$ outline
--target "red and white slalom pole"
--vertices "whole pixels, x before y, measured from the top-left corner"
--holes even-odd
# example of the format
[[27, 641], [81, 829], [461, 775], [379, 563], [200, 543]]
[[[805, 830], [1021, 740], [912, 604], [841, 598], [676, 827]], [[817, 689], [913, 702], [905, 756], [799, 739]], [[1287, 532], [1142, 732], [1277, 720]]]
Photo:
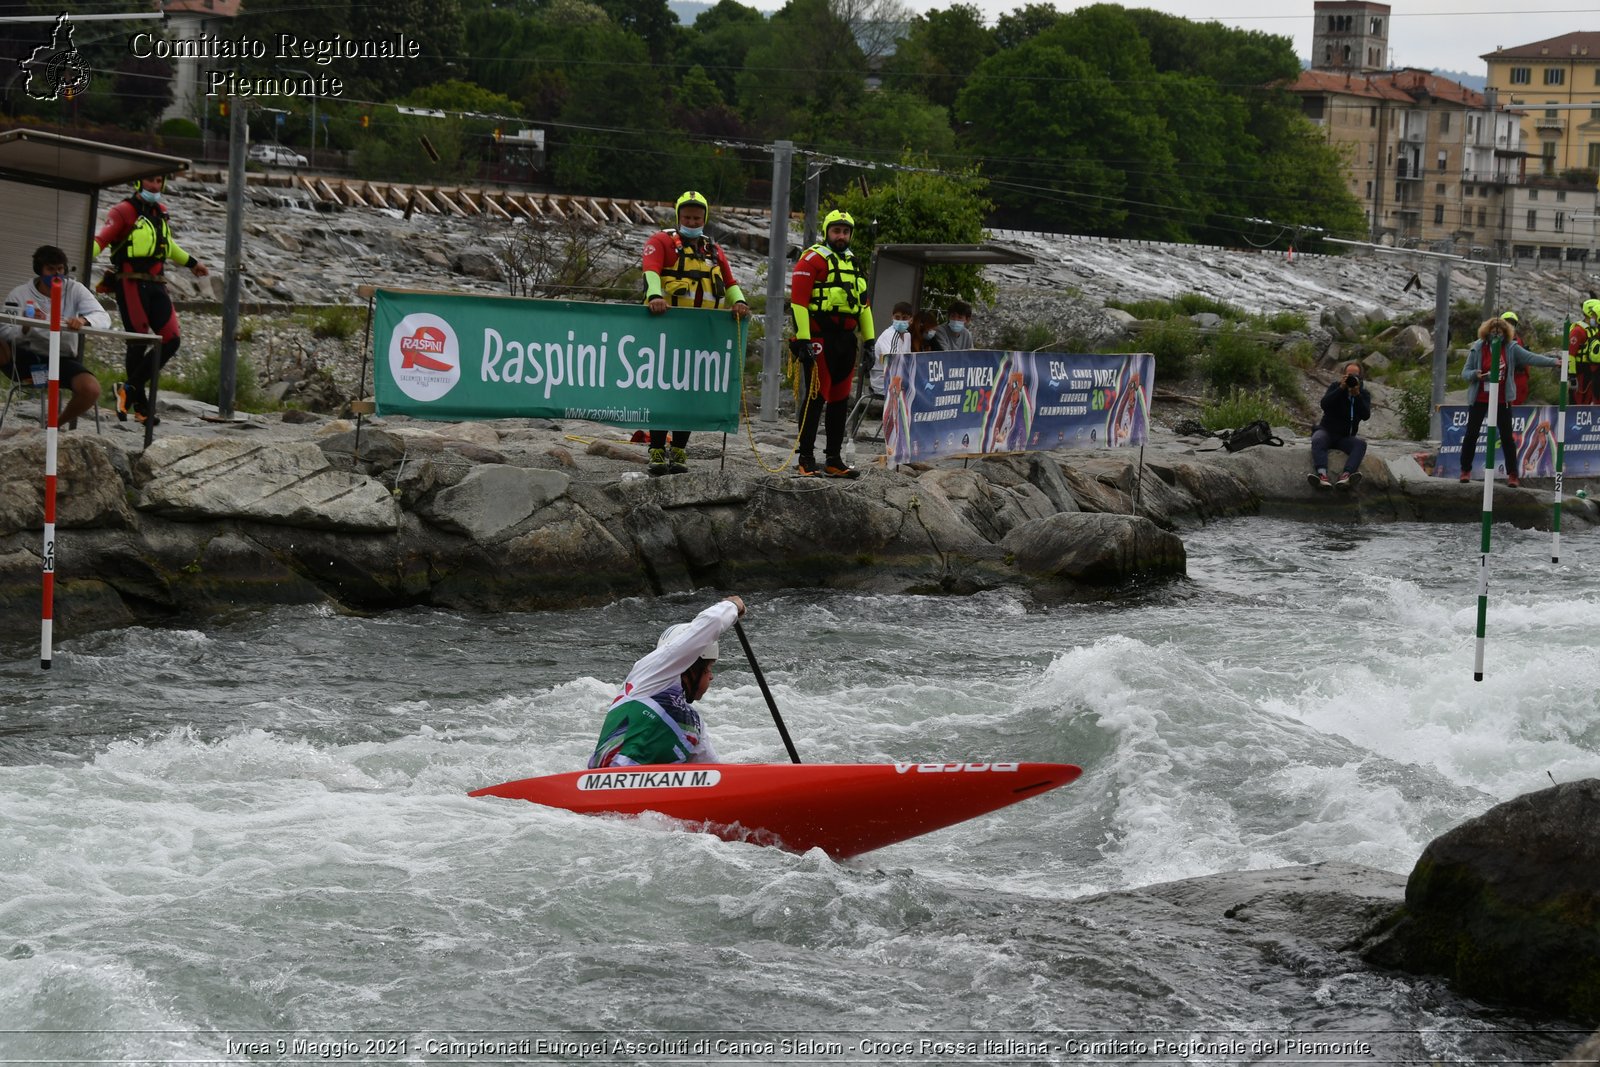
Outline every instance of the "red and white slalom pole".
[[52, 280], [50, 298], [50, 331], [49, 340], [44, 500], [43, 589], [41, 624], [41, 668], [47, 670], [51, 668], [53, 649], [53, 605], [56, 539], [57, 451], [58, 439], [60, 357], [63, 286], [60, 277]]

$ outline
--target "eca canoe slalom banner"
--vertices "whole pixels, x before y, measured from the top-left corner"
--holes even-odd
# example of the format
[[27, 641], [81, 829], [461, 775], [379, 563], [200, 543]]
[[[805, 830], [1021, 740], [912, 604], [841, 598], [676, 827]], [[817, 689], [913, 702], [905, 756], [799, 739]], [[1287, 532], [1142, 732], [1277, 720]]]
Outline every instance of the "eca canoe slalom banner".
[[884, 431], [891, 464], [953, 455], [1072, 448], [1112, 448], [1145, 443], [1155, 360], [1151, 354], [1105, 355], [984, 351], [897, 354], [886, 365]]
[[606, 304], [378, 289], [375, 297], [374, 332], [376, 412], [442, 420], [521, 418], [580, 419], [635, 428], [737, 431], [743, 355], [735, 319], [725, 311], [674, 309], [654, 317], [641, 305]]
[[[1551, 477], [1555, 471], [1555, 428], [1561, 412], [1557, 406], [1514, 406], [1511, 411], [1520, 474], [1526, 477]], [[1565, 440], [1562, 453], [1564, 475], [1582, 477], [1600, 476], [1600, 406], [1568, 407]], [[1436, 477], [1457, 478], [1461, 472], [1461, 451], [1469, 409], [1464, 406], [1441, 406], [1441, 442], [1432, 473]], [[1480, 431], [1472, 470], [1481, 474], [1484, 468], [1488, 425], [1487, 421]], [[1505, 472], [1503, 455], [1497, 438], [1494, 460], [1495, 468], [1503, 478]]]

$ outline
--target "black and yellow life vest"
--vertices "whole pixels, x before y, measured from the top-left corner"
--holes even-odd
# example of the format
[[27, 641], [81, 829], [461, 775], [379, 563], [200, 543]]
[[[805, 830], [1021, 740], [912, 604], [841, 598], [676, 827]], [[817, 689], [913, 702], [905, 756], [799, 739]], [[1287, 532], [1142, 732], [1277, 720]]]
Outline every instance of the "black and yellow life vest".
[[170, 228], [165, 210], [161, 205], [145, 206], [130, 197], [137, 211], [137, 221], [128, 234], [110, 247], [110, 261], [114, 270], [121, 274], [133, 273], [154, 276], [160, 273], [168, 256], [171, 237]]
[[686, 242], [677, 231], [671, 231], [675, 236], [677, 252], [674, 263], [664, 264], [660, 272], [662, 294], [671, 306], [716, 307], [721, 305], [727, 287], [716, 243], [706, 238]]
[[811, 249], [828, 263], [827, 277], [813, 285], [808, 309], [813, 312], [858, 315], [862, 307], [862, 297], [866, 289], [866, 278], [857, 269], [852, 255], [836, 253], [825, 244], [817, 244]]

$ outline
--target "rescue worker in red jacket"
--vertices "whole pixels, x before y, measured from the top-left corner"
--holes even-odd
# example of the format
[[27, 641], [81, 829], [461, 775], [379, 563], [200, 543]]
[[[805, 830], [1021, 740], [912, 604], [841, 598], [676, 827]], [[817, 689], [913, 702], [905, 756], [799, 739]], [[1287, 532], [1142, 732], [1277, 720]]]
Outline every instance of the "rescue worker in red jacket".
[[[96, 234], [93, 257], [109, 249], [111, 268], [97, 289], [114, 294], [125, 331], [158, 334], [161, 339], [159, 364], [163, 366], [175, 356], [180, 344], [179, 323], [166, 288], [164, 272], [166, 262], [188, 267], [198, 278], [210, 274], [206, 266], [179, 246], [171, 233], [167, 210], [162, 201], [165, 177], [143, 178], [129, 197], [112, 206], [102, 229]], [[150, 415], [146, 387], [150, 375], [148, 350], [145, 342], [128, 341], [125, 359], [127, 381], [114, 384], [117, 417], [124, 422], [131, 411], [141, 423]]]
[[[669, 306], [714, 309], [730, 308], [736, 320], [746, 318], [750, 311], [723, 250], [703, 232], [710, 211], [705, 197], [696, 191], [687, 191], [676, 201], [676, 226], [652, 235], [645, 245], [642, 262], [647, 306], [651, 314], [663, 314]], [[654, 476], [686, 472], [686, 449], [690, 431], [672, 431], [670, 454], [667, 450], [668, 431], [649, 430], [649, 475]]]
[[1600, 299], [1587, 299], [1581, 305], [1582, 321], [1573, 323], [1569, 336], [1568, 353], [1570, 396], [1568, 401], [1574, 405], [1600, 405]]
[[[801, 476], [822, 474], [838, 478], [857, 478], [860, 472], [845, 465], [841, 451], [857, 355], [863, 341], [870, 347], [875, 335], [870, 309], [864, 298], [867, 285], [866, 271], [859, 268], [849, 248], [854, 224], [850, 214], [835, 209], [824, 218], [824, 241], [803, 252], [792, 273], [790, 300], [797, 333], [790, 347], [802, 367], [803, 391], [797, 465]], [[826, 446], [823, 466], [817, 464], [814, 451], [819, 422], [824, 425]]]

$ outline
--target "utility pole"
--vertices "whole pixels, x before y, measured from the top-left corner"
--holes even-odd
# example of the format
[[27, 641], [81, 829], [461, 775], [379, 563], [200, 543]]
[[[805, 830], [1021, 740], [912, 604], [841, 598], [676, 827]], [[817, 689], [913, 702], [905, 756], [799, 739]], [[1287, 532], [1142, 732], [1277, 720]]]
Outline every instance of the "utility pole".
[[245, 194], [245, 164], [247, 132], [245, 99], [235, 96], [230, 98], [230, 123], [228, 201], [224, 257], [225, 268], [219, 379], [219, 416], [229, 420], [234, 416], [242, 259], [242, 219]]
[[818, 222], [820, 198], [820, 178], [826, 166], [808, 158], [806, 169], [804, 209], [804, 238], [801, 246], [807, 249], [818, 241]]
[[1430, 440], [1442, 441], [1442, 422], [1440, 412], [1444, 400], [1446, 375], [1448, 371], [1450, 293], [1451, 260], [1441, 259], [1437, 263], [1434, 342], [1433, 347], [1429, 429]]
[[760, 416], [763, 422], [774, 423], [778, 418], [778, 400], [781, 383], [782, 352], [784, 347], [783, 332], [788, 275], [787, 254], [790, 185], [793, 141], [775, 141], [771, 203], [767, 295], [764, 325], [762, 385], [760, 403]]

